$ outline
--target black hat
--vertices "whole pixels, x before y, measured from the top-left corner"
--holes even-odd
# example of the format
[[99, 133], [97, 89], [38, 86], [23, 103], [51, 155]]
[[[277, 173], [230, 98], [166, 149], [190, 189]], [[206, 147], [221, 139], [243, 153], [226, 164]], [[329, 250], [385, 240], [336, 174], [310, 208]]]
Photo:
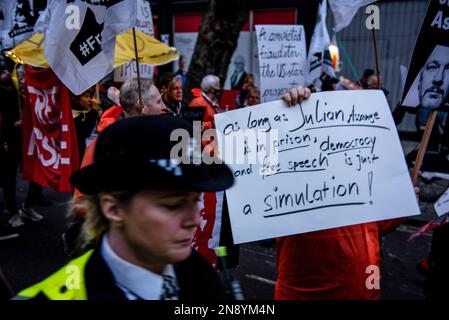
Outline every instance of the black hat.
[[[193, 146], [184, 144], [192, 142], [192, 125], [184, 120], [168, 115], [159, 115], [157, 116], [140, 116], [120, 120], [104, 130], [98, 138], [95, 148], [94, 163], [79, 170], [72, 175], [70, 180], [72, 184], [85, 194], [95, 194], [99, 192], [116, 191], [137, 191], [145, 189], [156, 189], [198, 191], [217, 191], [224, 190], [232, 186], [234, 180], [231, 170], [224, 164], [216, 163], [208, 165], [203, 162], [192, 161], [191, 155], [183, 155], [176, 152], [175, 159], [170, 156], [172, 150], [178, 150], [191, 151]], [[172, 132], [177, 129], [181, 129], [184, 134], [183, 140], [176, 135], [176, 141], [170, 141]], [[180, 163], [181, 156], [190, 159], [190, 163]]]

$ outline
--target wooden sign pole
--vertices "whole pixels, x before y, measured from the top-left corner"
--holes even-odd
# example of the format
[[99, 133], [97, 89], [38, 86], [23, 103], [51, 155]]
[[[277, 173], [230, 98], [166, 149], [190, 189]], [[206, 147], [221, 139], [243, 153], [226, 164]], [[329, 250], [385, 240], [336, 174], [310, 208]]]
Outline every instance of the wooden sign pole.
[[380, 66], [380, 64], [378, 50], [376, 37], [375, 28], [372, 28], [372, 35], [374, 50], [375, 55], [376, 69], [378, 81], [378, 88], [381, 89]]
[[134, 26], [133, 29], [133, 37], [134, 45], [135, 57], [137, 73], [138, 89], [139, 105], [141, 110], [143, 109], [143, 105], [141, 89], [141, 83], [140, 70], [138, 52], [137, 47], [136, 32]]
[[423, 137], [419, 145], [419, 149], [418, 152], [413, 169], [412, 170], [412, 179], [413, 185], [416, 185], [420, 170], [428, 144], [432, 130], [434, 126], [437, 114], [437, 110], [434, 110], [430, 113], [423, 136]]

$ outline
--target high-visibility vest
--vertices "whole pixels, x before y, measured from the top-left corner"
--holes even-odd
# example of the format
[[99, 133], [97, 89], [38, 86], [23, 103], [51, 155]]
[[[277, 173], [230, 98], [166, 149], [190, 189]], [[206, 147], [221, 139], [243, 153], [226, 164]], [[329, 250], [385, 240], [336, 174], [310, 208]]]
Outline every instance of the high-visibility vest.
[[94, 250], [90, 250], [78, 258], [71, 261], [54, 273], [42, 281], [27, 288], [18, 293], [12, 300], [28, 300], [33, 298], [40, 294], [44, 294], [49, 300], [87, 300], [87, 293], [85, 281], [85, 268], [87, 263]]

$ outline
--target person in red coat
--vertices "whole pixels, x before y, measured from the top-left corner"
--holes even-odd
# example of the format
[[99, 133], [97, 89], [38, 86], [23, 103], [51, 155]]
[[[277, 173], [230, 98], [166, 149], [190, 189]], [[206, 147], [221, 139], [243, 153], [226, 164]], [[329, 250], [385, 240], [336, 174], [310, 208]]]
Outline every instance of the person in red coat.
[[379, 239], [383, 235], [393, 230], [406, 219], [394, 219], [342, 227], [279, 238], [276, 243], [278, 276], [275, 288], [275, 300], [335, 300], [339, 299], [356, 300], [380, 300], [380, 270], [381, 266], [380, 243]]
[[215, 128], [214, 117], [219, 107], [219, 99], [221, 91], [220, 80], [217, 76], [213, 75], [206, 75], [201, 82], [201, 91], [197, 90], [193, 90], [192, 93], [194, 94], [195, 98], [190, 102], [189, 107], [206, 107], [206, 109], [203, 120], [202, 130], [213, 129]]
[[[380, 300], [380, 276], [381, 260], [380, 237], [392, 231], [403, 222], [405, 218], [395, 219], [341, 227], [278, 238], [276, 242], [277, 264], [278, 277], [276, 282], [274, 299], [279, 300], [335, 300], [339, 299], [352, 300]], [[288, 96], [290, 105], [294, 105], [299, 101], [306, 99], [310, 96], [310, 91], [306, 88], [296, 90], [297, 94]], [[420, 192], [415, 187], [415, 192]]]

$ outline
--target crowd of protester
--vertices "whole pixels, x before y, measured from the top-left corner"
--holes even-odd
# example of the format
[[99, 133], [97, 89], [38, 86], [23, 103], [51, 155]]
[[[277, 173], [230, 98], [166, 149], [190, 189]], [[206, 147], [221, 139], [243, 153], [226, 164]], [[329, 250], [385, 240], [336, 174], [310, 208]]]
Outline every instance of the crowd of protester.
[[[201, 130], [215, 129], [214, 114], [226, 111], [220, 104], [223, 85], [217, 75], [204, 75], [198, 88], [192, 89], [193, 100], [186, 101], [186, 74], [182, 59], [178, 71], [158, 75], [155, 80], [141, 79], [142, 100], [139, 100], [137, 79], [129, 79], [121, 85], [116, 83], [100, 83], [78, 96], [73, 96], [71, 106], [76, 132], [81, 169], [74, 176], [73, 183], [76, 188], [70, 208], [72, 222], [63, 237], [66, 252], [75, 264], [101, 278], [101, 286], [91, 278], [85, 279], [87, 292], [73, 294], [72, 299], [155, 299], [212, 300], [230, 298], [213, 268], [196, 253], [191, 253], [191, 243], [187, 243], [199, 222], [197, 206], [199, 192], [212, 192], [224, 190], [232, 184], [232, 176], [226, 167], [222, 167], [223, 175], [215, 177], [192, 176], [164, 181], [167, 176], [138, 162], [133, 166], [128, 159], [110, 156], [116, 152], [126, 152], [130, 157], [152, 159], [166, 155], [169, 144], [169, 130], [185, 125], [178, 117], [186, 108], [205, 107]], [[405, 219], [397, 219], [337, 228], [276, 239], [277, 268], [278, 274], [274, 298], [299, 300], [312, 299], [380, 299], [381, 289], [369, 290], [365, 284], [367, 265], [381, 265], [381, 239], [383, 235], [394, 230]], [[19, 206], [16, 197], [16, 183], [22, 155], [20, 97], [11, 79], [11, 67], [4, 63], [0, 70], [0, 180], [3, 192], [6, 223], [0, 224], [0, 240], [10, 240], [19, 236], [18, 228], [28, 221], [37, 222], [45, 218], [34, 207], [51, 204], [42, 194], [42, 186], [30, 181], [25, 202]], [[367, 70], [358, 85], [345, 78], [322, 77], [321, 91], [382, 88], [379, 79], [373, 70]], [[50, 291], [52, 286], [64, 286], [60, 272], [18, 293], [19, 299], [66, 299]], [[230, 109], [250, 107], [261, 103], [261, 94], [255, 83], [255, 76], [247, 73]], [[315, 88], [295, 88], [282, 97], [290, 107], [310, 97]], [[139, 210], [147, 210], [151, 207], [163, 208], [171, 215], [169, 219], [150, 214], [142, 218], [138, 216]], [[139, 275], [158, 286], [158, 290], [148, 290], [139, 283], [138, 277], [132, 275]], [[152, 146], [147, 154], [133, 138], [138, 135]], [[233, 245], [231, 238], [227, 244], [231, 256], [238, 260], [238, 246]], [[417, 114], [417, 132], [423, 129], [425, 115]], [[215, 178], [217, 183], [198, 187], [198, 180]], [[222, 235], [230, 234], [229, 224], [223, 223]], [[112, 164], [120, 166], [120, 172], [111, 175]], [[227, 209], [223, 209], [223, 220], [229, 219]], [[130, 178], [139, 180], [138, 187], [132, 184]], [[0, 285], [1, 292], [9, 292], [8, 287]], [[164, 233], [175, 236], [175, 240], [164, 237]], [[233, 261], [228, 266], [236, 266], [239, 261]], [[192, 282], [191, 277], [204, 280]], [[173, 240], [178, 246], [173, 250]], [[147, 190], [156, 190], [150, 195]], [[430, 278], [436, 275], [428, 273]]]

